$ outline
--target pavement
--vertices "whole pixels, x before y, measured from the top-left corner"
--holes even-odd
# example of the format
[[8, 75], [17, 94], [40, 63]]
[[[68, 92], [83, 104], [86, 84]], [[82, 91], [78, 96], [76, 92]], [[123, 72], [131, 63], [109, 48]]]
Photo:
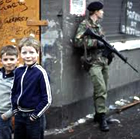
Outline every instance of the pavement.
[[109, 124], [110, 130], [109, 132], [103, 132], [99, 130], [99, 127], [97, 123], [94, 123], [92, 118], [86, 120], [86, 122], [80, 124], [72, 125], [68, 127], [63, 129], [47, 130], [45, 133], [45, 139], [139, 139], [140, 137], [140, 104], [138, 104], [134, 106], [120, 112], [121, 113], [117, 113], [114, 111], [110, 112], [108, 115], [108, 119], [111, 120], [111, 123]]

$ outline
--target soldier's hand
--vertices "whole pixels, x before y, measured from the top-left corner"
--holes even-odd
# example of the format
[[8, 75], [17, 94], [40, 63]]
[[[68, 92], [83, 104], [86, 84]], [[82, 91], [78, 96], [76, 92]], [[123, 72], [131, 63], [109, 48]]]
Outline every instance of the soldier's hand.
[[98, 40], [97, 43], [97, 48], [100, 49], [105, 49], [105, 47], [104, 43]]

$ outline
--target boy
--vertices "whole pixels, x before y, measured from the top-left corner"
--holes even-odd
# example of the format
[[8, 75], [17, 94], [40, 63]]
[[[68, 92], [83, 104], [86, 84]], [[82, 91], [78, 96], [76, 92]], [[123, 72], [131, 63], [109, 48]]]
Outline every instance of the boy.
[[25, 65], [20, 67], [16, 69], [15, 74], [14, 82], [12, 90], [12, 97], [11, 95], [12, 103], [12, 108], [15, 115], [15, 125], [14, 138], [19, 139], [40, 139], [41, 137], [41, 130], [43, 115], [47, 109], [48, 109], [51, 104], [52, 101], [51, 92], [50, 86], [47, 73], [46, 72], [41, 66], [37, 64], [38, 56], [39, 58], [40, 43], [32, 37], [25, 37], [20, 41], [18, 46], [21, 56]]
[[18, 51], [16, 47], [11, 45], [7, 45], [7, 46], [2, 47], [0, 54], [1, 61], [3, 66], [0, 70], [0, 117], [0, 139], [11, 139], [12, 130], [11, 129], [11, 117], [12, 115], [11, 102], [10, 98], [11, 88], [13, 84], [14, 76], [14, 72], [16, 65], [18, 61]]

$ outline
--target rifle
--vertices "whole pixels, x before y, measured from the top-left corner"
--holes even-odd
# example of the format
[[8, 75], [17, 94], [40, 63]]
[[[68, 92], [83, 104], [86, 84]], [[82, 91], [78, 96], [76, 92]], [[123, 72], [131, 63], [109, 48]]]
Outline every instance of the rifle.
[[83, 35], [81, 36], [90, 36], [97, 39], [98, 40], [99, 40], [105, 44], [105, 49], [103, 53], [103, 57], [104, 56], [109, 59], [110, 58], [110, 54], [112, 53], [116, 54], [119, 58], [129, 65], [132, 69], [138, 73], [138, 69], [137, 71], [127, 60], [127, 58], [126, 58], [113, 47], [115, 46], [113, 46], [106, 41], [105, 39], [91, 31], [91, 29], [87, 28], [87, 29]]

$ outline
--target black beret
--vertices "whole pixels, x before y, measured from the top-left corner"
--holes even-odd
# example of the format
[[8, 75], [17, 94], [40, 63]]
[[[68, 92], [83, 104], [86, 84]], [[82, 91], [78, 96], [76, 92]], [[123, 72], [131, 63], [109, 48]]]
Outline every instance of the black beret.
[[97, 1], [95, 2], [93, 2], [88, 5], [87, 9], [90, 11], [94, 11], [98, 10], [103, 9], [103, 4], [101, 2]]

